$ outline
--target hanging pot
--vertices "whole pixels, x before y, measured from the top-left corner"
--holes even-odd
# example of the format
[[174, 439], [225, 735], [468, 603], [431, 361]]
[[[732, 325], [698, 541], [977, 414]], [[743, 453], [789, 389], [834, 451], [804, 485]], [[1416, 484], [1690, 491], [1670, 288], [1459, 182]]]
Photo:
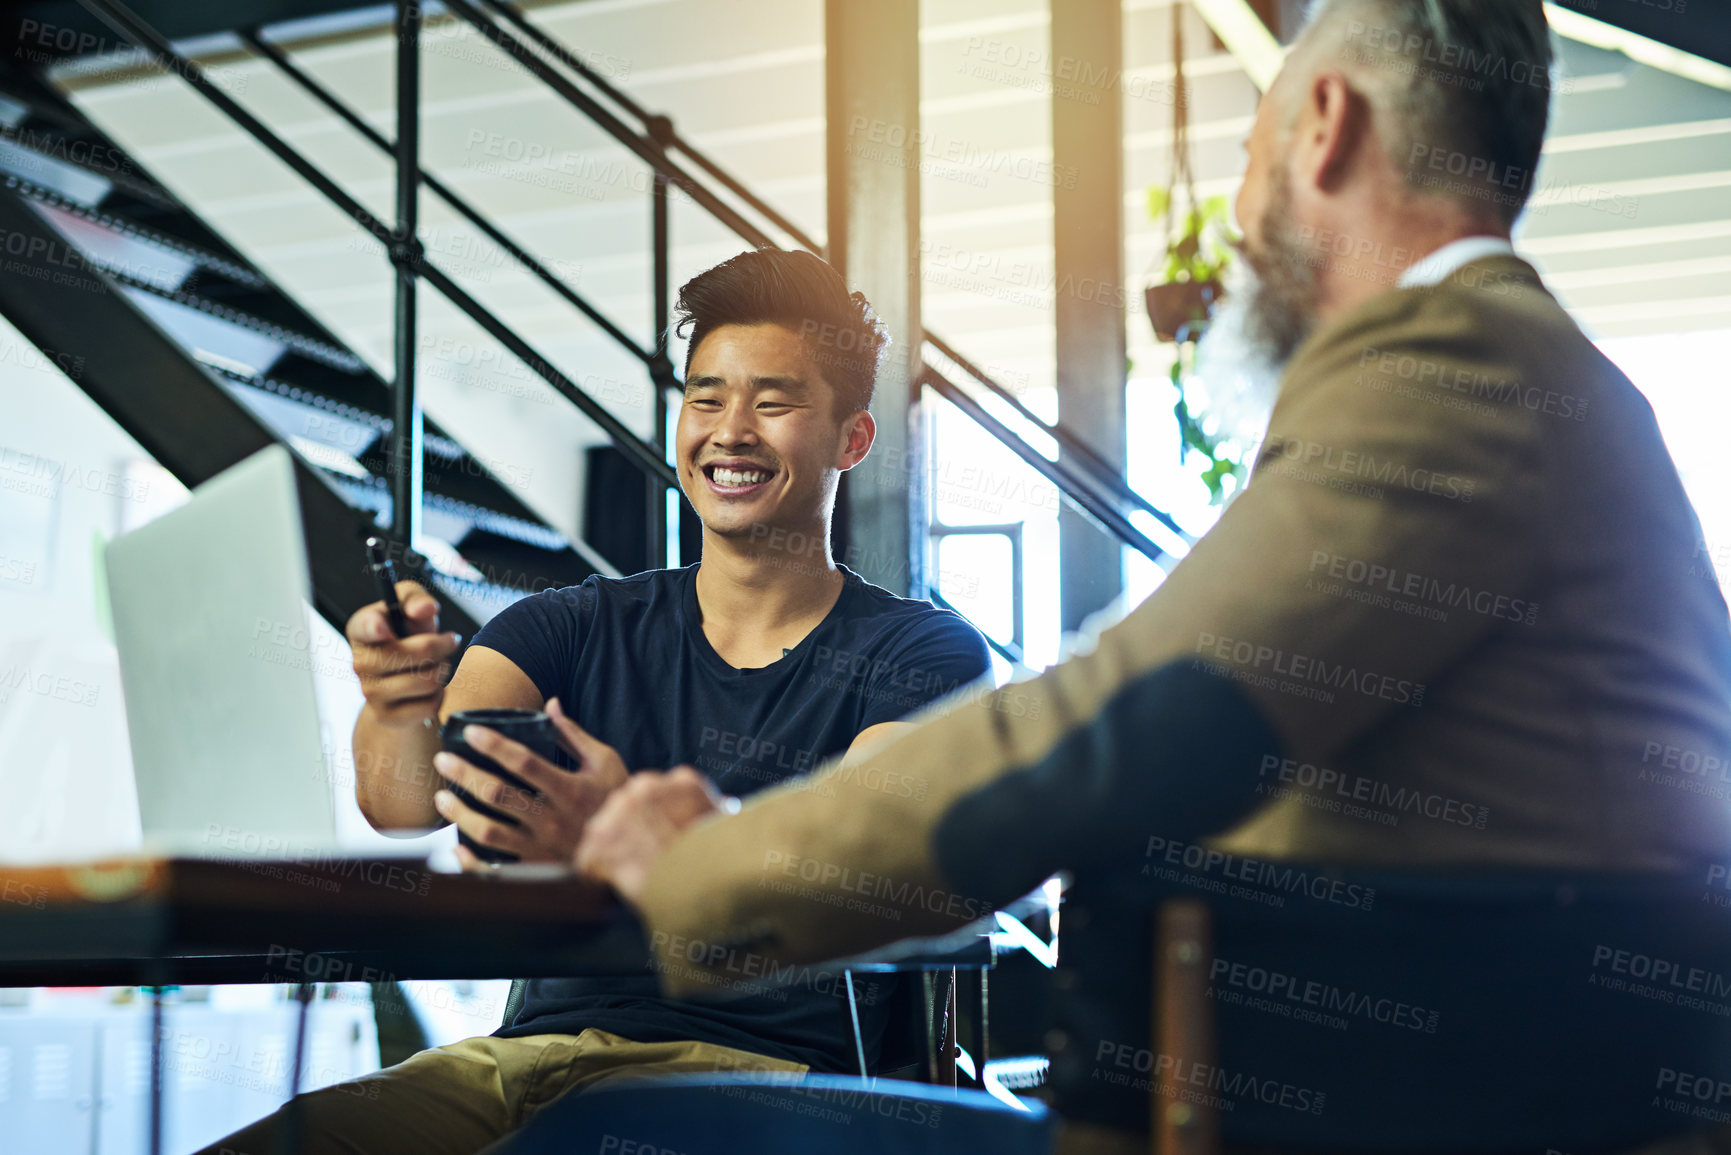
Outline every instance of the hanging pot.
[[1147, 287], [1145, 291], [1145, 305], [1157, 339], [1164, 341], [1193, 340], [1199, 337], [1222, 290], [1219, 280], [1210, 279], [1205, 281], [1174, 281]]

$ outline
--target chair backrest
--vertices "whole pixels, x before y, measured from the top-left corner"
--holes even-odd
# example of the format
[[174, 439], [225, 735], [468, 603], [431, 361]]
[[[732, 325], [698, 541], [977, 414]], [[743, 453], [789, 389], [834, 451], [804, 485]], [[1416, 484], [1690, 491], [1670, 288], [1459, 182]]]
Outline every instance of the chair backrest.
[[[952, 1086], [956, 1084], [955, 1062], [958, 1033], [958, 975], [965, 971], [981, 976], [979, 990], [981, 997], [975, 1029], [982, 1037], [986, 1028], [984, 972], [996, 965], [999, 948], [979, 923], [940, 941], [924, 941], [914, 952], [897, 951], [894, 958], [844, 964], [854, 976], [894, 974], [898, 979], [890, 1000], [889, 1014], [876, 1073], [898, 1072], [920, 1065], [924, 1081]], [[983, 1037], [975, 1041], [984, 1056], [985, 1045]]]
[[[1535, 872], [1407, 873], [1281, 863], [1244, 868], [1230, 887], [1080, 879], [1071, 892], [1090, 917], [1065, 921], [1065, 966], [1075, 970], [1077, 996], [1058, 1010], [1068, 1045], [1053, 1055], [1052, 1084], [1061, 1113], [1139, 1133], [1149, 1130], [1149, 1092], [1163, 1083], [1218, 1106], [1223, 1142], [1359, 1150], [1430, 1148], [1458, 1151], [1629, 1148], [1700, 1124], [1683, 1095], [1700, 1075], [1731, 1081], [1731, 913], [1712, 902], [1706, 868], [1686, 876], [1620, 877]], [[1212, 1061], [1170, 1054], [1151, 1036], [1151, 902], [1201, 895], [1212, 913], [1214, 943], [1206, 962], [1208, 1004], [1217, 1022], [1217, 1054]]]
[[512, 982], [505, 1005], [501, 1026], [508, 1027], [512, 1025], [523, 1004], [528, 980], [524, 979], [517, 979]]
[[954, 1026], [950, 1015], [951, 999], [955, 977], [952, 970], [919, 970], [896, 974], [876, 1074], [885, 1074], [916, 1070], [923, 1081], [938, 1082], [937, 1064], [945, 1047], [954, 1045]]

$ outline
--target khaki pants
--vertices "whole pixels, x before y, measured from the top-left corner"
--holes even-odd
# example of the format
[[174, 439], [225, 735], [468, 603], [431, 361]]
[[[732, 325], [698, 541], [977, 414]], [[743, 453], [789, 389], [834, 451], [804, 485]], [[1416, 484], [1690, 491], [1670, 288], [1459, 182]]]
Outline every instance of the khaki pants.
[[[608, 1081], [672, 1074], [724, 1074], [734, 1071], [781, 1071], [795, 1078], [807, 1071], [806, 1066], [703, 1042], [639, 1043], [591, 1028], [576, 1036], [547, 1034], [511, 1039], [480, 1037], [424, 1051], [389, 1069], [304, 1094], [297, 1099], [301, 1131], [294, 1155], [473, 1155], [509, 1135], [555, 1098]], [[278, 1141], [286, 1107], [206, 1148], [200, 1155], [279, 1155]]]

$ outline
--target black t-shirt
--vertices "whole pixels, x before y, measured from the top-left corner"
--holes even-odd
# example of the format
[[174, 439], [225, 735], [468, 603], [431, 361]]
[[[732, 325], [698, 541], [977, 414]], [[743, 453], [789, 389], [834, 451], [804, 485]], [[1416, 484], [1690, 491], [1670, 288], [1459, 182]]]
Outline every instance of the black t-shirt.
[[[693, 764], [727, 793], [745, 795], [806, 771], [846, 750], [860, 731], [897, 719], [990, 670], [985, 640], [958, 615], [891, 594], [844, 569], [846, 583], [829, 615], [796, 646], [769, 667], [734, 669], [715, 652], [702, 631], [694, 567], [656, 570], [621, 579], [602, 578], [524, 598], [499, 613], [473, 640], [507, 657], [587, 731], [616, 748], [630, 770]], [[698, 1002], [663, 999], [653, 975], [641, 977], [531, 980], [520, 1013], [497, 1033], [506, 1037], [600, 1029], [642, 1042], [698, 1040], [802, 1062], [821, 1072], [857, 1070], [845, 984], [824, 977], [766, 992]], [[864, 1036], [874, 1057], [885, 1020], [883, 983], [855, 978]]]

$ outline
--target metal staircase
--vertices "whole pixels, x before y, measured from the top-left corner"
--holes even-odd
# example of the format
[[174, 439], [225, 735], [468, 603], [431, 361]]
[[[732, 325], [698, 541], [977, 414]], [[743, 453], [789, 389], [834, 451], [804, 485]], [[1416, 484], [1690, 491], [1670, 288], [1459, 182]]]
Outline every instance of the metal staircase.
[[[181, 481], [193, 486], [274, 439], [295, 449], [318, 610], [339, 627], [353, 609], [374, 596], [364, 579], [362, 541], [389, 517], [386, 447], [392, 429], [391, 386], [227, 244], [51, 88], [17, 67], [0, 68], [0, 219], [7, 259], [0, 267], [0, 310], [41, 349], [78, 354], [76, 382]], [[549, 526], [446, 432], [429, 420], [423, 437], [424, 531], [456, 547], [456, 554], [407, 559], [458, 608], [450, 627], [466, 633], [521, 593], [615, 571], [607, 559]]]

